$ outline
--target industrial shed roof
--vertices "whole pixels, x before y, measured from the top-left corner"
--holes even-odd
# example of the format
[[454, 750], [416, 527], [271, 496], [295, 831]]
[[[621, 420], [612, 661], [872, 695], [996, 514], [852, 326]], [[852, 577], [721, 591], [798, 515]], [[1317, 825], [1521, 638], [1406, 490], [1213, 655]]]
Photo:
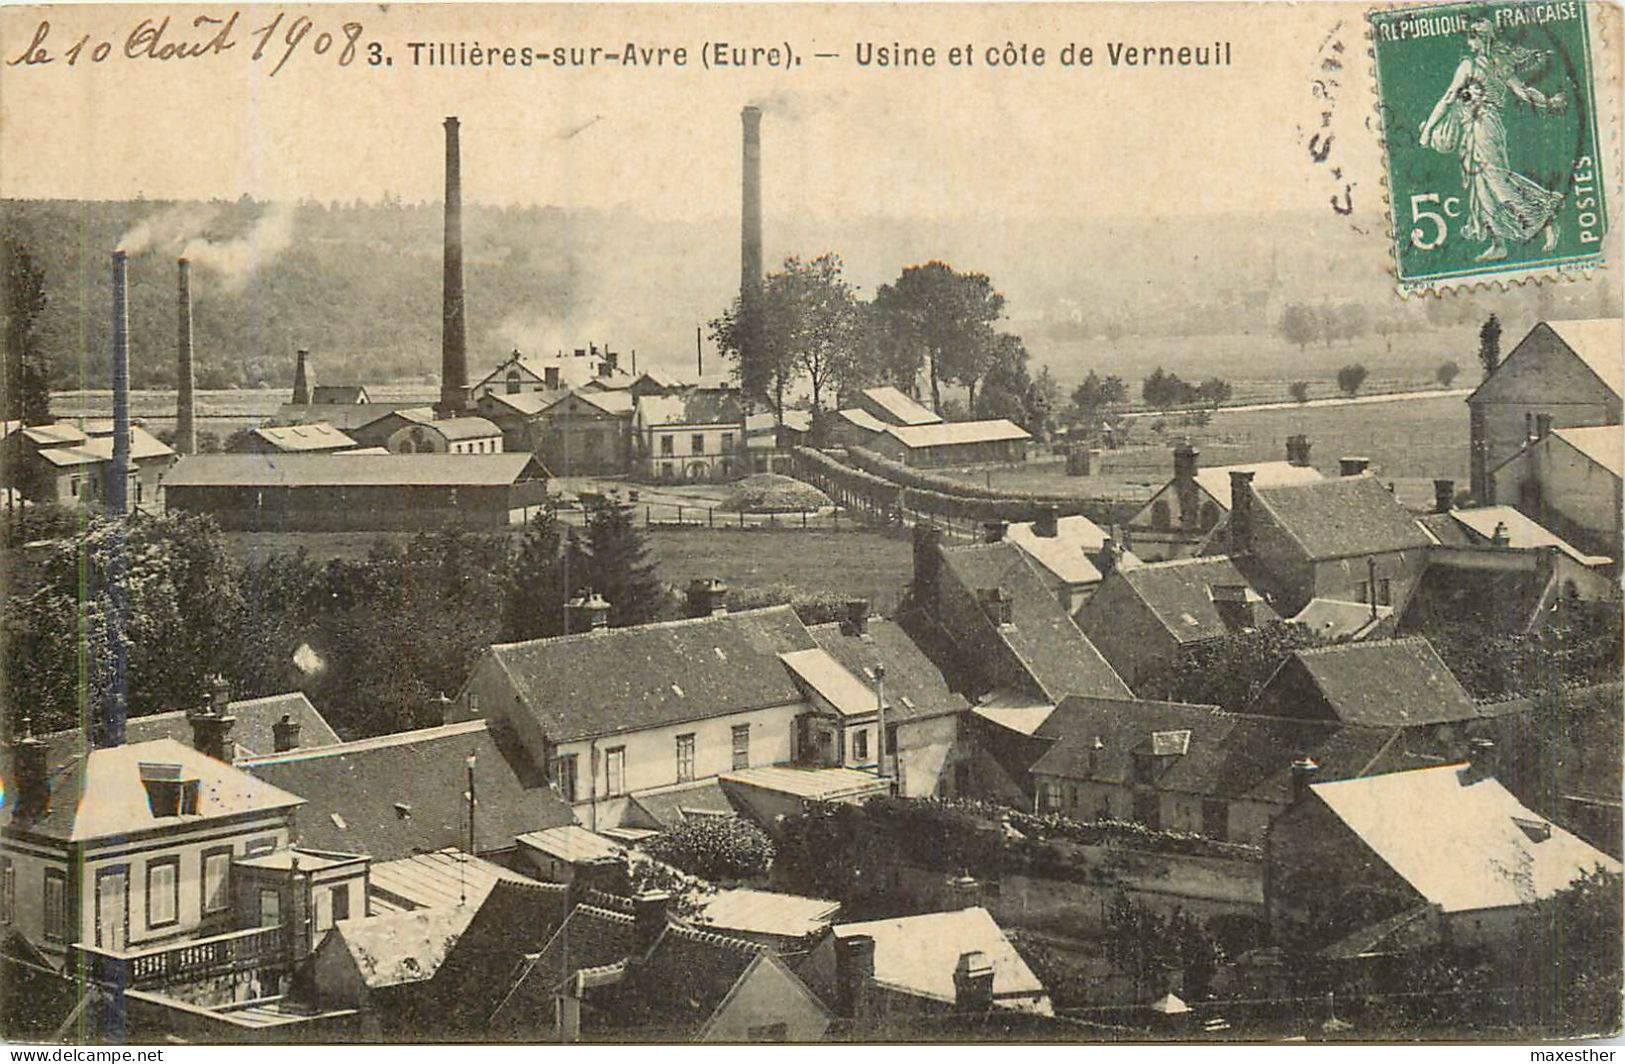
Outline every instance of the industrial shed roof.
[[356, 446], [355, 441], [328, 422], [314, 422], [283, 426], [260, 427], [253, 430], [253, 434], [277, 450], [289, 453], [346, 449]]
[[1030, 435], [1024, 429], [1005, 419], [965, 422], [943, 422], [924, 425], [888, 426], [886, 431], [910, 449], [1030, 439]]
[[[93, 435], [80, 443], [42, 447], [37, 453], [42, 460], [59, 467], [92, 464], [112, 461], [113, 440], [111, 435]], [[137, 461], [152, 458], [172, 457], [173, 450], [138, 426], [132, 425], [130, 429], [131, 459]]]
[[441, 850], [372, 864], [369, 873], [369, 903], [375, 913], [467, 904], [478, 907], [499, 881], [529, 882], [527, 877], [453, 847]]
[[941, 423], [943, 418], [893, 386], [882, 386], [863, 390], [862, 394], [889, 416], [891, 423], [904, 426], [914, 426]]
[[419, 486], [504, 486], [543, 475], [540, 467], [529, 453], [502, 453], [482, 455], [444, 454], [379, 455], [219, 454], [184, 456], [165, 477], [165, 489], [196, 487], [272, 488], [298, 487]]
[[459, 417], [433, 420], [423, 426], [438, 432], [448, 440], [477, 439], [502, 436], [501, 430], [491, 421], [478, 417]]

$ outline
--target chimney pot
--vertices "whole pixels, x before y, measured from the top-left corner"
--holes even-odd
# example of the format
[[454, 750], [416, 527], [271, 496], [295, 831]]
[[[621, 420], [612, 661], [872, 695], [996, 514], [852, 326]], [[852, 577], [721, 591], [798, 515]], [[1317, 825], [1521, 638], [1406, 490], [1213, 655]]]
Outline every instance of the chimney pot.
[[870, 603], [868, 599], [860, 598], [856, 598], [846, 601], [846, 616], [843, 630], [846, 635], [860, 636], [866, 634], [870, 610]]
[[870, 987], [874, 978], [876, 945], [872, 936], [859, 934], [836, 938], [836, 1009], [841, 1016], [851, 1018], [866, 1015], [869, 1010]]
[[998, 543], [1004, 539], [1008, 529], [1008, 522], [1000, 520], [991, 520], [982, 522], [983, 538], [985, 543]]
[[646, 950], [652, 946], [667, 926], [667, 911], [671, 896], [665, 891], [644, 891], [634, 898], [634, 914], [636, 935], [641, 949]]
[[1433, 481], [1435, 494], [1435, 512], [1441, 514], [1450, 512], [1453, 506], [1454, 494], [1454, 481], [1450, 479], [1436, 479]]
[[1315, 781], [1320, 769], [1318, 763], [1311, 757], [1305, 755], [1292, 760], [1291, 769], [1293, 784], [1293, 796], [1295, 801], [1300, 801], [1308, 796], [1310, 787]]
[[234, 760], [235, 748], [231, 736], [236, 717], [216, 713], [211, 710], [191, 714], [188, 719], [192, 729], [193, 746], [199, 753], [230, 765]]
[[274, 752], [283, 752], [297, 749], [300, 744], [300, 738], [301, 726], [300, 722], [293, 720], [290, 714], [284, 714], [281, 719], [273, 725]]
[[1046, 504], [1039, 508], [1038, 514], [1033, 523], [1033, 532], [1035, 536], [1046, 538], [1055, 538], [1058, 534], [1059, 509], [1056, 505]]
[[15, 798], [15, 813], [24, 816], [34, 816], [46, 811], [50, 801], [50, 788], [47, 744], [31, 735], [27, 735], [13, 744], [13, 781], [17, 791]]
[[954, 970], [955, 1010], [961, 1013], [983, 1012], [992, 1007], [994, 998], [993, 992], [994, 970], [987, 956], [980, 951], [969, 951], [961, 954]]
[[1287, 461], [1293, 466], [1306, 467], [1310, 465], [1311, 442], [1306, 435], [1300, 434], [1286, 438]]
[[1194, 448], [1188, 440], [1182, 440], [1174, 449], [1173, 453], [1174, 465], [1174, 479], [1180, 481], [1189, 481], [1194, 479], [1199, 469], [1199, 451]]
[[726, 598], [729, 591], [728, 585], [716, 578], [696, 578], [690, 582], [686, 593], [687, 605], [687, 615], [692, 618], [722, 615], [726, 613]]
[[1010, 596], [1002, 587], [980, 589], [976, 594], [985, 614], [991, 622], [1000, 627], [1013, 624], [1013, 611]]
[[1339, 474], [1343, 477], [1357, 476], [1366, 472], [1370, 464], [1370, 458], [1363, 456], [1344, 456], [1339, 459]]
[[1537, 440], [1546, 438], [1551, 433], [1553, 420], [1552, 415], [1544, 413], [1536, 414], [1535, 425], [1536, 423], [1535, 436]]
[[1104, 540], [1098, 556], [1096, 567], [1104, 578], [1121, 565], [1122, 549], [1113, 537], [1107, 536]]
[[1252, 493], [1253, 470], [1233, 470], [1229, 473], [1231, 492], [1231, 507], [1229, 519], [1229, 530], [1230, 552], [1235, 555], [1249, 554], [1251, 547], [1252, 517], [1253, 498]]
[[1499, 521], [1496, 525], [1493, 531], [1491, 542], [1492, 546], [1500, 548], [1504, 548], [1510, 546], [1510, 537], [1508, 527], [1504, 521]]
[[565, 604], [568, 632], [573, 634], [607, 628], [610, 604], [590, 588], [590, 586], [582, 589]]

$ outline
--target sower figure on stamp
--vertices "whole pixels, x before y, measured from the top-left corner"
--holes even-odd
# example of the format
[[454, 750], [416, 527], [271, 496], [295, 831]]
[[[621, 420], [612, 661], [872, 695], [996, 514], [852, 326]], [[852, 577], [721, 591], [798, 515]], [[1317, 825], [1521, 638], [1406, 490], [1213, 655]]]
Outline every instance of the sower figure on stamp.
[[1537, 70], [1547, 57], [1543, 52], [1508, 45], [1497, 38], [1492, 22], [1478, 19], [1469, 26], [1467, 37], [1470, 54], [1462, 59], [1448, 88], [1420, 129], [1420, 141], [1437, 152], [1458, 155], [1468, 196], [1463, 234], [1471, 240], [1488, 240], [1488, 246], [1477, 258], [1484, 262], [1506, 258], [1508, 243], [1522, 244], [1543, 233], [1545, 251], [1555, 248], [1559, 235], [1556, 216], [1565, 196], [1511, 169], [1502, 114], [1510, 95], [1542, 115], [1561, 114], [1568, 103], [1562, 92], [1547, 96], [1520, 80]]

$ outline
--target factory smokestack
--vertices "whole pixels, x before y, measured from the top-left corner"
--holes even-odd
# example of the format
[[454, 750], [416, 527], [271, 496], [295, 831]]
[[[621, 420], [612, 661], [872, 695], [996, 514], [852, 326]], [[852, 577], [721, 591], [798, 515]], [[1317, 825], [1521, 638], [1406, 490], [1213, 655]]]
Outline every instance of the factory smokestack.
[[123, 250], [113, 252], [113, 349], [112, 353], [113, 427], [112, 463], [105, 492], [106, 506], [111, 513], [122, 514], [128, 510], [128, 485], [130, 465], [129, 355], [127, 294], [127, 256]]
[[742, 109], [743, 141], [741, 259], [741, 297], [759, 290], [763, 275], [762, 213], [761, 196], [761, 110], [754, 106], [747, 106]]
[[182, 256], [178, 261], [177, 402], [177, 420], [174, 450], [183, 455], [195, 454], [197, 450], [194, 403], [193, 322], [190, 289], [190, 261]]
[[467, 413], [467, 384], [461, 200], [459, 123], [455, 116], [445, 118], [445, 200], [443, 270], [443, 313], [441, 398], [435, 409], [439, 417], [454, 417]]

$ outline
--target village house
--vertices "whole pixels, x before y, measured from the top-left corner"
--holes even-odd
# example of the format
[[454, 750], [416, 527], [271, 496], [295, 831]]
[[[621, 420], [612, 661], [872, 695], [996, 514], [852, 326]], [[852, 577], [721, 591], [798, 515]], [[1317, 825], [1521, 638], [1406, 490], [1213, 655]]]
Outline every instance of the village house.
[[493, 423], [481, 417], [458, 417], [432, 420], [402, 426], [390, 434], [383, 445], [389, 452], [401, 454], [493, 454], [504, 452], [503, 432]]
[[1256, 590], [1242, 560], [1220, 555], [1118, 567], [1104, 577], [1099, 587], [1078, 614], [1076, 622], [1113, 668], [1131, 684], [1140, 684], [1157, 670], [1175, 660], [1183, 649], [1282, 619]]
[[1618, 874], [1622, 865], [1521, 804], [1497, 781], [1468, 764], [1451, 764], [1308, 786], [1305, 798], [1277, 820], [1268, 837], [1266, 897], [1272, 934], [1279, 944], [1301, 949], [1334, 948], [1338, 954], [1402, 952], [1440, 942], [1515, 950], [1530, 907], [1597, 869]]
[[477, 455], [422, 454], [402, 455], [191, 455], [176, 465], [165, 483], [166, 503], [171, 510], [211, 515], [226, 530], [275, 531], [413, 530], [444, 525], [504, 529], [528, 509], [546, 501], [546, 473], [530, 454]]
[[1054, 507], [1049, 507], [1034, 521], [1009, 523], [991, 522], [984, 523], [984, 537], [989, 543], [1004, 539], [1014, 544], [1035, 564], [1035, 570], [1050, 587], [1061, 607], [1075, 617], [1107, 574], [1120, 566], [1132, 567], [1140, 564], [1139, 557], [1126, 551], [1089, 518], [1082, 515], [1060, 516]]
[[301, 796], [306, 804], [297, 821], [295, 836], [302, 845], [316, 849], [367, 853], [380, 863], [452, 847], [484, 856], [513, 857], [522, 834], [574, 823], [572, 813], [516, 740], [480, 719], [465, 722], [369, 738], [312, 749], [293, 750], [239, 760], [238, 766], [258, 779]]
[[1430, 539], [1416, 521], [1382, 484], [1365, 472], [1365, 459], [1342, 459], [1344, 476], [1305, 484], [1254, 488], [1250, 472], [1232, 472], [1232, 508], [1228, 523], [1229, 554], [1235, 560], [1248, 559], [1257, 586], [1278, 613], [1292, 616], [1316, 599], [1331, 599], [1400, 608], [1425, 569]]
[[1621, 453], [1621, 429], [1617, 424], [1597, 427], [1537, 429], [1525, 447], [1488, 472], [1492, 500], [1511, 504], [1542, 525], [1585, 548], [1618, 559], [1621, 555], [1621, 524], [1625, 498], [1622, 493], [1625, 459]]
[[835, 925], [798, 968], [802, 979], [840, 1016], [860, 1020], [851, 1029], [852, 1037], [864, 1039], [864, 1021], [882, 1022], [893, 1014], [923, 1014], [940, 1017], [984, 1008], [1044, 1015], [1054, 1014], [1048, 991], [985, 908], [970, 908]]
[[[22, 498], [31, 502], [80, 507], [100, 507], [108, 496], [114, 439], [112, 420], [89, 420], [79, 423], [60, 421], [44, 425], [22, 426], [0, 438], [0, 464], [6, 471], [7, 487], [15, 488]], [[177, 459], [174, 451], [138, 425], [130, 425], [130, 468], [127, 498], [131, 508], [159, 509], [161, 503], [164, 478]]]
[[748, 454], [745, 448], [745, 407], [738, 393], [731, 389], [695, 389], [676, 394], [638, 397], [633, 416], [633, 458], [640, 476], [659, 482], [725, 479], [749, 471]]
[[620, 365], [620, 354], [594, 344], [586, 348], [578, 348], [567, 354], [561, 350], [552, 356], [522, 354], [517, 348], [485, 377], [473, 385], [470, 396], [476, 401], [486, 395], [497, 393], [512, 395], [528, 392], [555, 392], [562, 389], [577, 388], [595, 380], [631, 377]]
[[1248, 706], [1247, 712], [1269, 716], [1327, 720], [1365, 726], [1398, 727], [1461, 725], [1484, 715], [1425, 638], [1408, 638], [1334, 644], [1295, 650], [1274, 672]]
[[1149, 562], [1195, 555], [1229, 516], [1231, 509], [1231, 472], [1251, 473], [1254, 488], [1311, 483], [1324, 478], [1310, 463], [1311, 443], [1305, 435], [1295, 435], [1287, 439], [1287, 460], [1260, 462], [1201, 468], [1199, 451], [1183, 440], [1173, 449], [1173, 476], [1124, 524], [1139, 557]]
[[[209, 710], [226, 721], [216, 730], [219, 734], [203, 733], [214, 744], [203, 752], [228, 763], [260, 755], [334, 745], [342, 741], [331, 726], [301, 691], [232, 701], [228, 684], [217, 676], [210, 682]], [[165, 738], [192, 745], [201, 737], [194, 724], [195, 711], [180, 710], [127, 718], [125, 742], [135, 744]], [[92, 740], [80, 729], [71, 729], [40, 736], [47, 744], [89, 744]]]
[[943, 548], [932, 530], [922, 530], [916, 543], [913, 621], [920, 625], [919, 640], [954, 688], [974, 699], [998, 689], [1053, 704], [1070, 693], [1113, 698], [1132, 698], [1132, 692], [1056, 599], [1026, 554], [1008, 541]]
[[1625, 372], [1619, 355], [1625, 343], [1621, 319], [1538, 322], [1467, 399], [1470, 412], [1471, 495], [1480, 504], [1517, 503], [1519, 482], [1496, 481], [1492, 473], [1533, 441], [1550, 436], [1553, 430], [1621, 424]]
[[835, 1017], [768, 946], [674, 923], [667, 914], [668, 896], [651, 892], [626, 901], [595, 894], [592, 903], [576, 906], [542, 951], [528, 958], [508, 984], [500, 1006], [489, 1020], [488, 1029], [504, 1040], [575, 1043], [584, 1041], [819, 1042]]
[[541, 406], [531, 422], [531, 436], [536, 452], [552, 472], [559, 476], [600, 475], [624, 476], [631, 471], [635, 396], [628, 390], [594, 390], [578, 389], [559, 395]]

